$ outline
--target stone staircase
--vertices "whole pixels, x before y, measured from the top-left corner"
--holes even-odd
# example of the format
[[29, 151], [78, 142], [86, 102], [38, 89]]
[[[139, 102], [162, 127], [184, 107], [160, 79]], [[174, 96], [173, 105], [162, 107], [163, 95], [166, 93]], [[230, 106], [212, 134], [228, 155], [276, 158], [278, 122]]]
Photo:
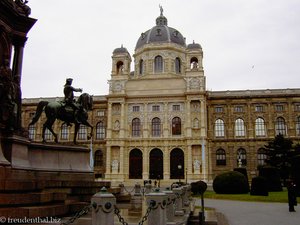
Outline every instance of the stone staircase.
[[10, 168], [6, 168], [0, 167], [0, 215], [6, 218], [23, 218], [52, 217], [56, 217], [70, 214], [77, 212], [90, 203], [91, 197], [104, 186], [108, 188], [110, 187], [110, 183], [101, 181], [96, 182], [92, 180], [90, 174], [59, 173], [53, 174], [47, 172], [23, 171], [21, 170], [17, 171]]

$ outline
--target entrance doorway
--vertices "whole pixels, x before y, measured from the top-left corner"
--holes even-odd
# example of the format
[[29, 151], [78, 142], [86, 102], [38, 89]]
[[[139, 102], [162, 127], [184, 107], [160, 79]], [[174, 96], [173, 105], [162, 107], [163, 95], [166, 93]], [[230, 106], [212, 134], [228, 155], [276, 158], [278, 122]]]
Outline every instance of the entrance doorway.
[[160, 149], [156, 148], [152, 150], [151, 150], [149, 158], [150, 158], [149, 163], [150, 161], [149, 178], [152, 179], [163, 179], [163, 153]]
[[143, 165], [143, 155], [140, 149], [134, 149], [130, 152], [129, 157], [129, 179], [142, 179]]
[[170, 178], [173, 179], [184, 179], [184, 173], [185, 169], [184, 160], [184, 153], [181, 149], [177, 148], [176, 148], [172, 150], [170, 154]]

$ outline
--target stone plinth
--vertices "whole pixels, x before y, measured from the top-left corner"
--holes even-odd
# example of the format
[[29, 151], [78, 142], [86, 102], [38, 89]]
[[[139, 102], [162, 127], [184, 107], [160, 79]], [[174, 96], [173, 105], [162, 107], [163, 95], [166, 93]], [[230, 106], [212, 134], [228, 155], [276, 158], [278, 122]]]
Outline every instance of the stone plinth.
[[109, 193], [106, 189], [102, 189], [101, 192], [98, 193], [93, 196], [91, 201], [93, 206], [92, 215], [92, 225], [113, 225], [114, 223], [114, 207], [116, 204], [116, 199], [113, 194]]
[[167, 219], [166, 213], [167, 195], [164, 193], [157, 191], [155, 192], [153, 192], [146, 195], [147, 206], [150, 207], [152, 207], [152, 209], [149, 214], [148, 219], [148, 225], [166, 225]]
[[53, 145], [46, 145], [38, 143], [32, 143], [29, 145], [28, 158], [32, 169], [42, 170], [61, 171], [88, 172], [92, 172], [90, 165], [90, 156], [89, 154], [90, 150], [86, 147], [75, 146]]
[[86, 147], [70, 145], [51, 144], [37, 143], [32, 143], [25, 138], [20, 136], [12, 135], [13, 136], [6, 137], [2, 139], [2, 145], [3, 151], [5, 158], [10, 163], [12, 168], [19, 169], [26, 169], [42, 171], [61, 171], [84, 172], [92, 172], [90, 165], [90, 157], [89, 152], [90, 150]]

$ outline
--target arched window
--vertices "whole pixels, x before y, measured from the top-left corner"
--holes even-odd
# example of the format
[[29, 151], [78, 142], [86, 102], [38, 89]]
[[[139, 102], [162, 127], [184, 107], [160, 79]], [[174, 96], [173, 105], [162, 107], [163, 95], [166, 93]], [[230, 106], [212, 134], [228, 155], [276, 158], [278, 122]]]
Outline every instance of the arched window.
[[123, 72], [124, 67], [124, 63], [122, 61], [118, 61], [116, 66], [117, 68], [117, 74], [122, 74]]
[[239, 166], [241, 163], [241, 166], [246, 166], [247, 164], [246, 150], [242, 148], [240, 148], [239, 150], [238, 148], [237, 155], [237, 165]]
[[155, 73], [159, 73], [163, 72], [163, 60], [162, 56], [159, 55], [155, 57], [154, 62], [154, 71]]
[[28, 130], [29, 134], [29, 138], [30, 140], [34, 140], [35, 138], [35, 125], [29, 125]]
[[259, 117], [259, 118], [256, 119], [255, 124], [255, 132], [256, 136], [264, 136], [266, 135], [265, 128], [265, 123], [264, 119]]
[[132, 121], [132, 136], [135, 137], [139, 137], [141, 133], [141, 126], [140, 119], [138, 118], [134, 118]]
[[243, 120], [240, 118], [238, 118], [235, 122], [235, 136], [238, 137], [244, 137], [245, 135], [245, 131], [244, 120]]
[[96, 139], [104, 139], [105, 137], [105, 130], [104, 123], [101, 121], [97, 123], [96, 128]]
[[300, 136], [300, 117], [297, 117], [296, 124], [296, 135], [299, 136]]
[[181, 119], [178, 117], [174, 117], [172, 120], [172, 135], [181, 135]]
[[66, 123], [63, 123], [61, 127], [61, 140], [68, 140], [69, 138], [69, 129]]
[[198, 64], [198, 59], [196, 57], [192, 57], [190, 61], [190, 68], [193, 69], [197, 69], [199, 67]]
[[221, 119], [217, 119], [215, 123], [215, 136], [218, 137], [223, 137], [225, 136], [225, 132], [224, 121]]
[[226, 163], [226, 153], [224, 149], [218, 149], [216, 152], [216, 164], [217, 166], [224, 165], [225, 167]]
[[265, 149], [261, 148], [259, 150], [258, 148], [257, 155], [257, 162], [258, 166], [262, 166], [266, 164], [265, 159], [266, 161], [267, 157]]
[[97, 150], [96, 152], [95, 150], [94, 157], [94, 167], [99, 167], [103, 166], [103, 152], [101, 150]]
[[139, 75], [143, 75], [144, 71], [144, 62], [142, 58], [139, 62]]
[[181, 72], [181, 62], [180, 58], [176, 57], [175, 62], [175, 70], [176, 74], [180, 74]]
[[157, 137], [161, 136], [161, 120], [158, 118], [156, 117], [152, 119], [152, 136]]
[[78, 132], [78, 140], [86, 140], [87, 138], [87, 129], [85, 125], [80, 124], [80, 126]]
[[280, 117], [278, 117], [275, 122], [275, 131], [276, 135], [279, 135], [280, 134], [285, 136], [287, 134], [286, 131], [286, 126], [284, 118]]

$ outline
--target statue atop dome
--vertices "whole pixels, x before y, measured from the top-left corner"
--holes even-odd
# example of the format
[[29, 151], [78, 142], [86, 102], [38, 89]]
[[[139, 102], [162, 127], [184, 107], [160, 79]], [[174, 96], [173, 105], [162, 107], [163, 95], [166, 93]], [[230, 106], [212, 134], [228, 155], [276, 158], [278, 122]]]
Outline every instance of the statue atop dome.
[[160, 16], [163, 16], [163, 8], [160, 4], [159, 6], [160, 10]]

